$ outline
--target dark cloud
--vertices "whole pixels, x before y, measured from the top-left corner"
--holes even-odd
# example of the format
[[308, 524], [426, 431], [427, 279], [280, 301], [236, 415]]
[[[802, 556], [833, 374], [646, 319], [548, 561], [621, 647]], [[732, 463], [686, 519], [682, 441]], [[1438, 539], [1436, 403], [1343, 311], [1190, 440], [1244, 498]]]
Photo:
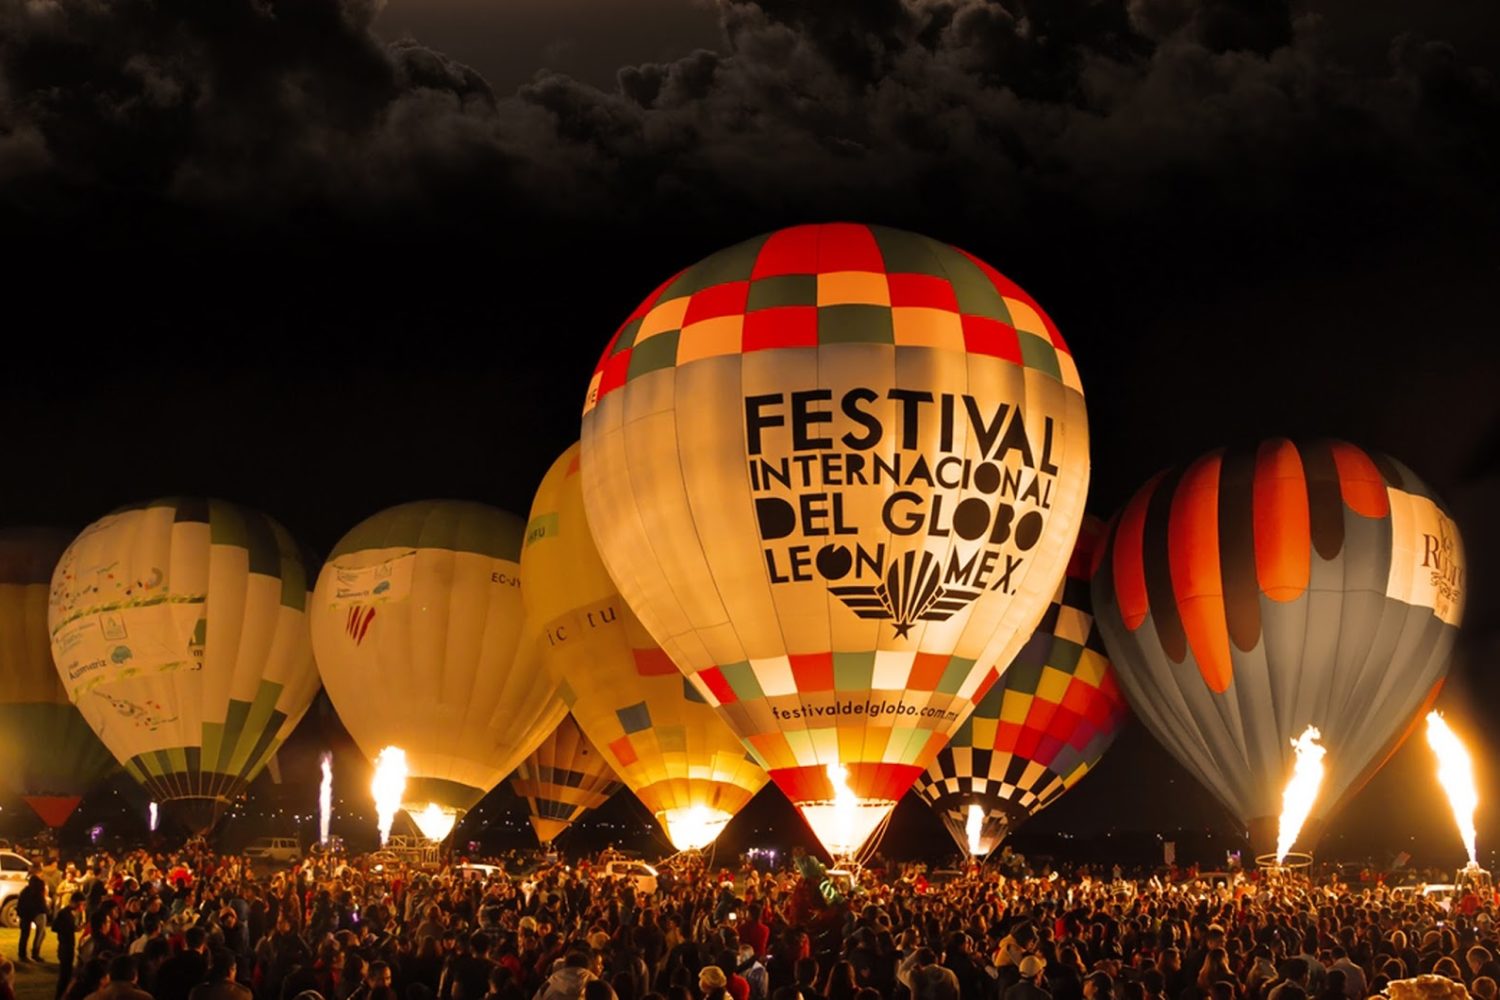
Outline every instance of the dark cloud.
[[356, 210], [461, 190], [481, 206], [576, 218], [639, 220], [655, 215], [862, 212], [900, 200], [908, 214], [956, 213], [1004, 221], [1058, 197], [1106, 215], [1134, 213], [1168, 198], [1200, 202], [1194, 210], [1253, 214], [1291, 199], [1295, 210], [1319, 209], [1310, 199], [1406, 201], [1413, 185], [1451, 205], [1490, 185], [1500, 107], [1494, 81], [1445, 44], [1405, 38], [1392, 42], [1388, 74], [1375, 78], [1346, 74], [1320, 55], [1318, 24], [1294, 21], [1285, 4], [1227, 0], [1030, 0], [719, 1], [725, 44], [668, 62], [626, 67], [609, 92], [560, 74], [542, 74], [513, 94], [495, 95], [475, 72], [410, 40], [385, 45], [371, 30], [376, 6], [367, 0], [226, 0], [222, 4], [8, 0], [0, 48], [0, 182], [60, 199], [108, 192], [241, 212], [314, 205]]
[[[1191, 383], [1193, 334], [1210, 330], [1223, 357], [1291, 386], [1262, 348], [1256, 304], [1279, 295], [1283, 314], [1300, 313], [1299, 358], [1309, 367], [1279, 415], [1287, 427], [1339, 431], [1316, 401], [1319, 374], [1351, 357], [1405, 358], [1412, 335], [1428, 343], [1416, 367], [1494, 362], [1497, 348], [1478, 323], [1477, 290], [1494, 275], [1500, 97], [1492, 74], [1468, 64], [1454, 44], [1406, 35], [1391, 40], [1381, 73], [1348, 71], [1326, 53], [1336, 24], [1250, 0], [758, 0], [718, 0], [722, 45], [624, 69], [608, 90], [560, 73], [540, 73], [517, 91], [497, 94], [471, 69], [415, 41], [378, 38], [373, 0], [0, 0], [0, 222], [34, 248], [24, 280], [57, 283], [85, 274], [94, 295], [33, 296], [20, 307], [25, 323], [96, 324], [97, 303], [122, 303], [119, 315], [192, 339], [204, 314], [242, 330], [294, 330], [301, 350], [346, 358], [343, 326], [361, 326], [360, 357], [405, 357], [414, 338], [437, 344], [459, 327], [606, 329], [660, 273], [744, 235], [793, 221], [844, 216], [912, 226], [990, 256], [1057, 310], [1065, 328], [1095, 332], [1094, 364], [1152, 378], [1133, 345], [1147, 342], [1183, 381], [1181, 401], [1212, 394]], [[1150, 460], [1167, 464], [1227, 433], [1223, 423], [1186, 426]], [[1460, 399], [1459, 451], [1495, 416], [1483, 393]], [[516, 337], [507, 358], [556, 359], [572, 341]], [[1139, 388], [1105, 381], [1096, 398], [1120, 409], [1140, 404]], [[596, 337], [582, 332], [565, 363], [586, 370]], [[1142, 455], [1118, 459], [1116, 490], [1129, 490]], [[1232, 416], [1251, 434], [1267, 420], [1249, 400]], [[1451, 312], [1442, 337], [1409, 331]], [[1406, 319], [1376, 300], [1397, 286]], [[1442, 395], [1437, 370], [1425, 373], [1424, 399]], [[1396, 364], [1367, 392], [1393, 391]], [[1453, 302], [1423, 303], [1441, 281]], [[1434, 478], [1460, 477], [1456, 453]], [[156, 281], [172, 281], [174, 296], [151, 294]]]

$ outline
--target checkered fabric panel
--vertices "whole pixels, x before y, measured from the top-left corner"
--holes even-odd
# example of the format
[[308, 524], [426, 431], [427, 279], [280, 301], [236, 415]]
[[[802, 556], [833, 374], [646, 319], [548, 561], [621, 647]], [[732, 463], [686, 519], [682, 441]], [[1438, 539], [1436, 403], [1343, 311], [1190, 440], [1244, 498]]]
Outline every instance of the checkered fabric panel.
[[1094, 767], [1128, 718], [1126, 704], [1097, 635], [1089, 601], [1088, 575], [1092, 565], [1091, 548], [1100, 535], [1100, 523], [1088, 518], [1067, 573], [1035, 633], [916, 784], [917, 793], [936, 805], [958, 795], [1005, 801], [1013, 812], [1018, 805], [1033, 812], [1047, 805]]
[[1071, 355], [1056, 327], [1032, 298], [993, 268], [961, 250], [923, 236], [889, 228], [851, 224], [825, 224], [794, 227], [758, 237], [721, 251], [676, 275], [645, 299], [620, 327], [604, 353], [591, 381], [588, 406], [644, 374], [709, 358], [760, 351], [844, 343], [878, 343], [991, 355], [1044, 372], [1075, 389], [1080, 385]]

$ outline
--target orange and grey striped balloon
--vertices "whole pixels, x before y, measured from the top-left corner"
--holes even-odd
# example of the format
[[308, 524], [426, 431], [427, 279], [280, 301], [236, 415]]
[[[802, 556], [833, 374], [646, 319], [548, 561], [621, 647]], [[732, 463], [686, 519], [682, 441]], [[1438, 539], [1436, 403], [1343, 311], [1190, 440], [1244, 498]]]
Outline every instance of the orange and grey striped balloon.
[[1464, 558], [1458, 529], [1436, 496], [1398, 461], [1339, 441], [1295, 442], [1273, 438], [1248, 451], [1216, 451], [1147, 482], [1118, 514], [1100, 551], [1093, 586], [1097, 620], [1131, 706], [1162, 743], [1252, 830], [1276, 815], [1292, 755], [1290, 740], [1310, 724], [1321, 729], [1330, 767], [1314, 820], [1327, 812], [1405, 728], [1444, 677], [1464, 602]]

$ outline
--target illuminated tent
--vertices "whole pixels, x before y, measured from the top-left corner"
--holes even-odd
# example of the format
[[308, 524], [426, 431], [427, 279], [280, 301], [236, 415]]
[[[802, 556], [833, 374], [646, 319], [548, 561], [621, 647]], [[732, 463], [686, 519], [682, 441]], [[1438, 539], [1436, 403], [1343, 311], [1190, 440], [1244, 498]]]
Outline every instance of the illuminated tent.
[[582, 429], [582, 476], [588, 519], [608, 571], [651, 635], [754, 753], [833, 854], [856, 851], [925, 769], [1037, 624], [1060, 580], [1078, 530], [1089, 476], [1085, 404], [1075, 364], [1054, 325], [1020, 288], [971, 255], [931, 239], [886, 228], [835, 224], [797, 227], [761, 236], [710, 256], [661, 285], [627, 318], [605, 351], [587, 392]]
[[50, 827], [61, 827], [89, 790], [116, 767], [114, 759], [67, 696], [53, 664], [47, 625], [48, 592], [53, 569], [72, 537], [70, 532], [38, 528], [0, 528], [0, 758], [6, 762], [0, 777]]
[[1441, 683], [1463, 608], [1464, 560], [1459, 531], [1437, 498], [1399, 461], [1341, 442], [1270, 439], [1249, 451], [1213, 451], [1187, 466], [1152, 478], [1128, 502], [1112, 525], [1092, 584], [1097, 620], [1129, 703], [1160, 742], [1249, 828], [1253, 848], [1263, 854], [1275, 843], [1280, 797], [1294, 760], [1290, 742], [1310, 724], [1321, 730], [1328, 771], [1304, 841], [1316, 839], [1315, 824], [1388, 753]]
[[257, 775], [307, 710], [319, 686], [307, 633], [308, 572], [301, 551], [283, 527], [264, 514], [221, 500], [170, 498], [123, 508], [90, 525], [67, 547], [52, 577], [48, 613], [53, 658], [65, 691], [112, 754], [165, 811], [196, 832], [206, 832]]
[[645, 631], [604, 569], [584, 515], [578, 448], [575, 444], [554, 463], [536, 493], [522, 557], [527, 613], [544, 634], [545, 663], [562, 685], [561, 693], [582, 730], [603, 751], [614, 771], [659, 821], [671, 842], [680, 849], [704, 848], [769, 779], [703, 697], [685, 679]]
[[402, 805], [428, 838], [442, 840], [457, 819], [516, 767], [559, 723], [566, 711], [540, 661], [534, 637], [524, 636], [519, 559], [524, 524], [514, 516], [474, 502], [427, 501], [400, 505], [363, 520], [337, 544], [318, 577], [311, 614], [312, 641], [324, 686], [343, 724], [364, 754], [373, 761], [387, 745], [403, 749], [410, 769]]
[[1030, 817], [1053, 803], [1096, 765], [1124, 725], [1128, 711], [1094, 623], [1089, 588], [1090, 564], [1104, 526], [1096, 519], [1087, 518], [1066, 574], [1040, 624], [1009, 666], [917, 782], [914, 790], [937, 811], [960, 847], [971, 855], [988, 854]]
[[570, 715], [565, 715], [557, 727], [517, 768], [509, 780], [513, 790], [527, 801], [533, 828], [542, 844], [549, 844], [586, 811], [600, 806], [622, 787], [603, 755], [591, 744]]

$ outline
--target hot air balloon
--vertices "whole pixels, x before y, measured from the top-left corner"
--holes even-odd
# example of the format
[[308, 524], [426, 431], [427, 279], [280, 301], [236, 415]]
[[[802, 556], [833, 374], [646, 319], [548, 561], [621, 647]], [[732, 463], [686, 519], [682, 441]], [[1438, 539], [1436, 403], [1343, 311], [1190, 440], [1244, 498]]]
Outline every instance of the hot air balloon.
[[675, 847], [682, 851], [706, 847], [769, 778], [712, 708], [651, 639], [621, 596], [600, 560], [584, 514], [578, 448], [576, 443], [555, 462], [536, 493], [522, 556], [527, 614], [543, 630], [546, 665], [562, 684], [561, 693], [584, 732], [605, 753], [611, 767], [656, 818]]
[[1101, 521], [1088, 517], [1064, 579], [1030, 639], [915, 785], [915, 790], [939, 814], [960, 848], [972, 856], [988, 854], [1030, 817], [1054, 802], [1093, 769], [1121, 730], [1129, 713], [1093, 619], [1089, 583], [1093, 552], [1104, 529]]
[[336, 546], [318, 577], [311, 614], [312, 640], [324, 686], [346, 729], [364, 754], [373, 761], [387, 745], [404, 749], [409, 772], [401, 805], [430, 839], [443, 840], [457, 819], [505, 777], [559, 724], [566, 710], [556, 696], [556, 686], [541, 666], [536, 638], [524, 636], [519, 560], [524, 524], [514, 516], [474, 502], [428, 501], [404, 504], [372, 516], [353, 528]]
[[1458, 529], [1434, 494], [1400, 462], [1343, 442], [1271, 439], [1248, 451], [1212, 451], [1185, 468], [1154, 476], [1122, 509], [1101, 548], [1092, 590], [1098, 622], [1128, 701], [1155, 737], [1247, 826], [1258, 854], [1275, 844], [1282, 790], [1294, 763], [1291, 741], [1311, 725], [1321, 730], [1328, 771], [1310, 823], [1316, 824], [1385, 751], [1444, 677], [1463, 606], [1464, 558]]
[[663, 284], [628, 317], [606, 349], [587, 392], [582, 427], [582, 476], [588, 520], [610, 574], [649, 632], [770, 773], [833, 855], [854, 852], [881, 823], [1029, 636], [1056, 590], [1078, 531], [1088, 476], [1087, 420], [1077, 369], [1056, 328], [1030, 297], [988, 265], [946, 244], [901, 231], [851, 223], [785, 229], [718, 252]]
[[559, 725], [517, 768], [510, 780], [513, 791], [527, 801], [532, 826], [542, 844], [549, 844], [586, 811], [602, 805], [622, 786], [605, 758], [583, 733], [571, 715], [565, 715]]
[[52, 661], [47, 625], [47, 600], [53, 569], [72, 537], [70, 532], [39, 528], [0, 528], [0, 756], [6, 763], [0, 777], [50, 827], [62, 827], [87, 792], [115, 768], [114, 759], [67, 697]]
[[119, 509], [86, 528], [66, 550], [53, 573], [48, 612], [53, 658], [65, 691], [115, 757], [172, 816], [197, 833], [205, 833], [257, 775], [307, 710], [318, 686], [307, 630], [308, 573], [301, 550], [282, 526], [264, 514], [221, 500], [170, 498]]

